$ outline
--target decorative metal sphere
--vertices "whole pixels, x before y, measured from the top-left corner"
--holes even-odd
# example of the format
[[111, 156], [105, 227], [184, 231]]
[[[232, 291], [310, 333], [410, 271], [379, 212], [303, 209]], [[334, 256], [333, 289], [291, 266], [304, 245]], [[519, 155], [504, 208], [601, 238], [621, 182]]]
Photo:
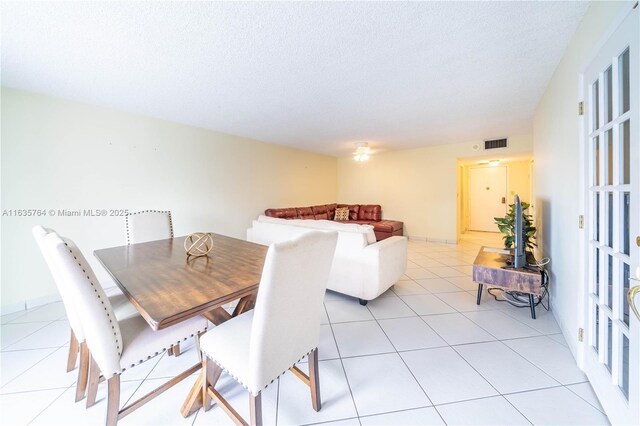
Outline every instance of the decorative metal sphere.
[[210, 252], [213, 247], [213, 241], [211, 233], [198, 232], [188, 235], [184, 241], [184, 247], [188, 256], [193, 256], [197, 257], [202, 256], [206, 256]]

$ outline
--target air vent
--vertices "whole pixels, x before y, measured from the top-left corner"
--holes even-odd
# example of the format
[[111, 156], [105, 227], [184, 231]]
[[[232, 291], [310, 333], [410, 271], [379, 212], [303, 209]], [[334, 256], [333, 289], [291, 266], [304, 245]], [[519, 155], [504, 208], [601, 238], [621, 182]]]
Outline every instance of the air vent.
[[502, 148], [506, 148], [507, 146], [507, 140], [508, 139], [504, 138], [502, 139], [488, 140], [484, 142], [484, 149], [486, 150]]

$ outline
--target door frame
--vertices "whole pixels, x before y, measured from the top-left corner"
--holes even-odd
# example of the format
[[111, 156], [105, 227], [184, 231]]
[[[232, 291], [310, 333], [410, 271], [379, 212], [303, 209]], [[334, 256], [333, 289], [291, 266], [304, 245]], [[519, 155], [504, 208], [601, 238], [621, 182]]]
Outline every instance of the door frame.
[[[587, 110], [588, 100], [588, 93], [585, 93], [585, 75], [589, 67], [612, 36], [626, 19], [637, 8], [637, 3], [628, 9], [621, 10], [595, 45], [580, 67], [577, 80], [578, 86], [578, 97], [576, 105], [583, 102], [584, 108], [584, 115], [579, 115], [577, 120], [579, 141], [578, 154], [580, 161], [578, 166], [580, 191], [578, 196], [578, 200], [580, 208], [579, 212], [584, 226], [579, 230], [578, 237], [579, 251], [580, 255], [578, 261], [579, 278], [582, 285], [578, 300], [578, 325], [581, 329], [578, 333], [580, 343], [576, 347], [576, 360], [578, 365], [582, 370], [586, 370], [586, 358], [589, 347], [589, 339], [580, 340], [582, 330], [586, 330], [590, 326], [589, 321], [590, 313], [586, 306], [588, 301], [590, 288], [588, 262], [590, 245], [589, 222], [592, 218], [589, 210], [590, 196], [589, 185], [590, 171], [586, 161], [590, 161], [589, 134], [586, 130], [589, 111]], [[634, 50], [640, 62], [640, 42]], [[601, 178], [604, 179], [604, 170], [601, 170]], [[640, 26], [640, 12], [637, 19]], [[572, 338], [570, 335], [564, 338]]]

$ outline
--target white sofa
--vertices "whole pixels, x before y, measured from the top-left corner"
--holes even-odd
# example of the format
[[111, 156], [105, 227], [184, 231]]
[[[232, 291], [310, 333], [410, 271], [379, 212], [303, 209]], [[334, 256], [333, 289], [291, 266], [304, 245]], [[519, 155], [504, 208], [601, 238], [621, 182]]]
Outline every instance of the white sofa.
[[260, 216], [247, 231], [247, 240], [264, 245], [291, 239], [312, 230], [338, 231], [338, 241], [327, 288], [334, 291], [358, 298], [362, 304], [377, 297], [397, 282], [407, 268], [407, 241], [405, 237], [393, 236], [377, 242], [372, 226], [343, 223], [326, 220], [291, 220]]

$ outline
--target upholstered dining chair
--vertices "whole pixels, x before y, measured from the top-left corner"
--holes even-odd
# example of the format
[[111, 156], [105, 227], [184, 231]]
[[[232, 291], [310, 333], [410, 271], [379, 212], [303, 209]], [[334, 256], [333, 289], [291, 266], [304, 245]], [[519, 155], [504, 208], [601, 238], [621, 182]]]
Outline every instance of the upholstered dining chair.
[[[125, 221], [127, 245], [165, 239], [173, 238], [173, 232], [171, 211], [147, 210], [135, 212], [125, 214]], [[175, 345], [168, 353], [170, 355], [180, 356], [180, 345]]]
[[[49, 234], [55, 231], [38, 225], [32, 228], [32, 233], [50, 271], [62, 300], [71, 329], [70, 334], [70, 338], [69, 351], [67, 359], [67, 372], [72, 371], [78, 363], [78, 378], [76, 384], [76, 388], [75, 401], [77, 402], [84, 398], [88, 382], [89, 360], [89, 352], [86, 345], [84, 332], [82, 327], [82, 323], [78, 317], [73, 301], [70, 288], [58, 272], [52, 259], [49, 252], [44, 245], [45, 237]], [[108, 297], [109, 301], [113, 308], [116, 318], [123, 319], [131, 316], [138, 315], [136, 309], [129, 302], [124, 294], [118, 293]]]
[[143, 211], [129, 213], [125, 215], [125, 221], [127, 240], [127, 244], [133, 244], [164, 239], [173, 238], [173, 231], [171, 213], [170, 211], [147, 210]]
[[86, 401], [94, 403], [99, 382], [103, 379], [107, 381], [108, 391], [106, 424], [115, 425], [117, 421], [179, 382], [200, 369], [200, 363], [193, 366], [151, 392], [120, 410], [120, 376], [124, 371], [134, 367], [160, 354], [177, 343], [192, 337], [197, 338], [207, 330], [207, 321], [201, 317], [192, 318], [162, 330], [154, 331], [139, 314], [120, 320], [116, 318], [112, 305], [97, 280], [91, 268], [78, 248], [71, 240], [63, 239], [55, 233], [50, 233], [44, 239], [45, 248], [61, 278], [67, 286], [78, 319], [81, 323], [90, 355], [89, 387]]
[[[321, 407], [318, 367], [318, 348], [323, 300], [338, 236], [336, 232], [325, 232], [313, 231], [292, 240], [272, 244], [268, 249], [254, 309], [238, 316], [214, 328], [201, 337], [200, 343], [203, 354], [203, 400], [205, 412], [210, 408], [212, 398], [237, 424], [247, 424], [214, 387], [224, 369], [250, 393], [250, 420], [252, 425], [262, 425], [261, 391], [281, 375], [290, 370], [310, 387], [313, 410], [319, 411]], [[300, 360], [308, 355], [309, 375], [294, 365]]]

